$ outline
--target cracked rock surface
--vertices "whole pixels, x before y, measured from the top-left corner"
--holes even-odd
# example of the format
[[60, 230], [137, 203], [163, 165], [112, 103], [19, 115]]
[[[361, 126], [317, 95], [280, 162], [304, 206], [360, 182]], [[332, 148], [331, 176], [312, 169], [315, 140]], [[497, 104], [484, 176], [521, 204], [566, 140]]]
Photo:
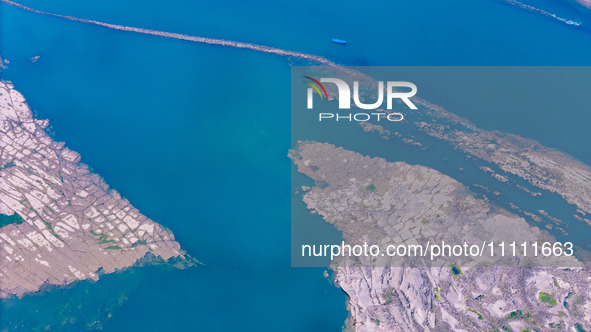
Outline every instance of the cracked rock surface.
[[[457, 258], [457, 265], [446, 262], [424, 266], [407, 266], [389, 258], [362, 257], [346, 264], [333, 260], [336, 282], [349, 296], [348, 306], [351, 314], [350, 328], [357, 331], [516, 331], [591, 330], [591, 272], [574, 258], [546, 261], [544, 267], [524, 267], [492, 261], [479, 261], [466, 267], [470, 260]], [[388, 243], [414, 244], [430, 240], [434, 243], [443, 240], [449, 243], [471, 239], [486, 240], [554, 240], [538, 228], [531, 226], [522, 218], [472, 196], [462, 184], [445, 175], [427, 167], [400, 162], [392, 163], [380, 158], [372, 158], [325, 143], [299, 142], [297, 148], [290, 152], [290, 156], [300, 171], [316, 181], [316, 186], [304, 188], [303, 200], [311, 211], [317, 213], [343, 233], [344, 240], [350, 244], [370, 242], [381, 246]]]
[[131, 266], [140, 260], [155, 259], [186, 258], [171, 232], [146, 217], [106, 184], [100, 176], [89, 171], [87, 166], [81, 163], [79, 154], [66, 148], [64, 143], [55, 142], [44, 130], [48, 123], [34, 118], [22, 95], [9, 83], [0, 81], [0, 214], [17, 217], [21, 221], [0, 227], [0, 297], [19, 296], [39, 290], [43, 285], [66, 285], [78, 280], [91, 279], [97, 280], [102, 273], [111, 273]]

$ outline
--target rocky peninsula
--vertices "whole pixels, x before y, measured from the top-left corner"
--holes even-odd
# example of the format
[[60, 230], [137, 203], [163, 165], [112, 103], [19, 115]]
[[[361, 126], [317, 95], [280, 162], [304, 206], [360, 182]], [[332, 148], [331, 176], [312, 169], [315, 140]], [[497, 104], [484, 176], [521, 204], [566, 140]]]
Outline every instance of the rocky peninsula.
[[110, 188], [99, 175], [90, 172], [87, 165], [80, 163], [80, 154], [66, 148], [64, 142], [55, 142], [44, 130], [49, 123], [45, 120], [35, 120], [24, 98], [10, 83], [0, 81], [0, 214], [14, 217], [15, 222], [0, 228], [0, 298], [23, 295], [37, 291], [45, 286], [69, 284], [79, 280], [91, 279], [97, 280], [101, 274], [110, 273], [133, 266], [139, 261], [182, 259], [186, 256], [170, 231], [144, 216], [116, 191]]

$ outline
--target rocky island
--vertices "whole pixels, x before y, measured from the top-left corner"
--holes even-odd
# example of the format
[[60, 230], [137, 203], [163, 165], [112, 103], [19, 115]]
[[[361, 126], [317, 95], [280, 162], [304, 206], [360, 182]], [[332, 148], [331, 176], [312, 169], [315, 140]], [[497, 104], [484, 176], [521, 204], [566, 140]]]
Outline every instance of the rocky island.
[[[348, 294], [351, 317], [350, 327], [357, 331], [542, 331], [557, 329], [585, 331], [591, 329], [590, 272], [573, 257], [542, 261], [535, 266], [513, 257], [509, 263], [503, 260], [488, 261], [477, 259], [458, 258], [455, 264], [450, 261], [437, 262], [421, 267], [409, 266], [389, 258], [360, 257], [345, 265], [340, 261], [333, 261], [336, 282]], [[306, 189], [303, 200], [312, 212], [317, 213], [343, 233], [344, 240], [352, 244], [363, 241], [381, 244], [390, 242], [411, 244], [428, 240], [460, 241], [465, 239], [519, 241], [553, 241], [552, 237], [518, 216], [475, 197], [459, 182], [430, 168], [398, 162], [392, 163], [380, 158], [373, 158], [324, 143], [301, 142], [289, 155], [300, 171], [315, 181], [317, 185]]]
[[143, 215], [116, 191], [110, 188], [100, 176], [89, 171], [88, 166], [81, 163], [79, 154], [66, 148], [64, 143], [56, 142], [43, 130], [49, 122], [34, 119], [31, 111], [22, 95], [9, 83], [0, 81], [0, 214], [11, 217], [12, 223], [2, 223], [0, 230], [0, 298], [18, 296], [37, 291], [44, 286], [66, 285], [79, 280], [90, 279], [97, 280], [101, 274], [110, 273], [133, 266], [139, 261], [185, 259], [186, 255], [175, 240], [171, 232]]

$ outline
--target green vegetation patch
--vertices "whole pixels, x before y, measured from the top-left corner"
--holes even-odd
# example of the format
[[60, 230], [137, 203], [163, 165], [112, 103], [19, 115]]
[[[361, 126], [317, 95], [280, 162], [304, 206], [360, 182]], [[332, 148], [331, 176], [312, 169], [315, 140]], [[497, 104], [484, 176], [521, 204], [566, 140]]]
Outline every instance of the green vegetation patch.
[[101, 234], [99, 238], [99, 242], [100, 244], [115, 243], [115, 241], [111, 239], [110, 240], [106, 234]]
[[103, 233], [97, 234], [94, 230], [90, 230], [90, 234], [94, 236], [96, 236], [99, 238], [97, 239], [99, 243], [100, 244], [115, 243], [115, 241], [109, 238], [107, 234]]
[[368, 185], [365, 189], [365, 191], [370, 192], [375, 191], [376, 189], [375, 185], [373, 184]]
[[515, 311], [514, 311], [509, 314], [509, 318], [513, 318], [518, 316], [522, 316], [523, 314], [521, 310], [517, 310]]
[[476, 310], [474, 309], [469, 308], [467, 309], [470, 313], [471, 312], [475, 313], [478, 317], [479, 320], [484, 320], [484, 316]]
[[544, 292], [540, 292], [539, 295], [539, 299], [544, 303], [550, 304], [552, 306], [556, 305], [557, 303], [556, 299], [555, 299], [553, 294], [546, 293]]
[[549, 324], [549, 327], [557, 329], [561, 329], [563, 328], [563, 324], [562, 323], [556, 324], [557, 323], [553, 323]]
[[140, 240], [139, 240], [134, 243], [133, 243], [131, 247], [135, 247], [141, 245], [146, 245], [147, 243], [148, 242], [144, 239]]
[[59, 239], [60, 237], [53, 229], [52, 224], [42, 219], [42, 221], [46, 226], [52, 235]]
[[110, 250], [121, 249], [119, 246], [115, 245], [111, 245], [105, 248], [106, 249]]
[[390, 289], [390, 290], [382, 294], [382, 298], [385, 300], [384, 305], [388, 305], [392, 303], [394, 298], [395, 298], [394, 290], [392, 289]]
[[425, 218], [423, 218], [422, 222], [421, 220], [422, 224], [428, 224], [429, 222], [430, 221]]

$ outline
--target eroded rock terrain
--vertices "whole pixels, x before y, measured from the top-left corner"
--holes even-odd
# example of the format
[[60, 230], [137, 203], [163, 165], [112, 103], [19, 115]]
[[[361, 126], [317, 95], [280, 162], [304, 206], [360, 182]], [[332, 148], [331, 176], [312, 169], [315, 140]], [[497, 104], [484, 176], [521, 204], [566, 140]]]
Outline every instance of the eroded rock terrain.
[[44, 130], [48, 122], [34, 119], [31, 112], [22, 95], [7, 82], [0, 82], [0, 213], [20, 221], [3, 226], [0, 230], [0, 297], [19, 296], [39, 290], [43, 285], [63, 285], [86, 279], [98, 279], [101, 273], [109, 273], [132, 266], [140, 260], [186, 258], [171, 232], [146, 217], [106, 184], [100, 176], [89, 171], [88, 166], [81, 163], [79, 154], [66, 148], [64, 143], [55, 142]]
[[[359, 331], [486, 331], [490, 330], [543, 331], [561, 328], [567, 330], [587, 330], [591, 329], [590, 271], [573, 257], [550, 257], [546, 260], [528, 261], [522, 254], [507, 261], [503, 259], [491, 260], [460, 257], [416, 267], [388, 257], [360, 257], [346, 262], [334, 261], [333, 266], [338, 284], [349, 296], [349, 306], [352, 318], [351, 327]], [[325, 143], [301, 142], [290, 154], [299, 171], [315, 180], [317, 185], [306, 189], [303, 199], [308, 208], [342, 231], [344, 239], [350, 244], [369, 242], [383, 246], [389, 243], [403, 244], [434, 243], [444, 240], [450, 243], [465, 241], [555, 241], [550, 235], [530, 225], [522, 218], [475, 197], [459, 182], [430, 168], [410, 165], [402, 162], [390, 163], [380, 158], [372, 158]]]

